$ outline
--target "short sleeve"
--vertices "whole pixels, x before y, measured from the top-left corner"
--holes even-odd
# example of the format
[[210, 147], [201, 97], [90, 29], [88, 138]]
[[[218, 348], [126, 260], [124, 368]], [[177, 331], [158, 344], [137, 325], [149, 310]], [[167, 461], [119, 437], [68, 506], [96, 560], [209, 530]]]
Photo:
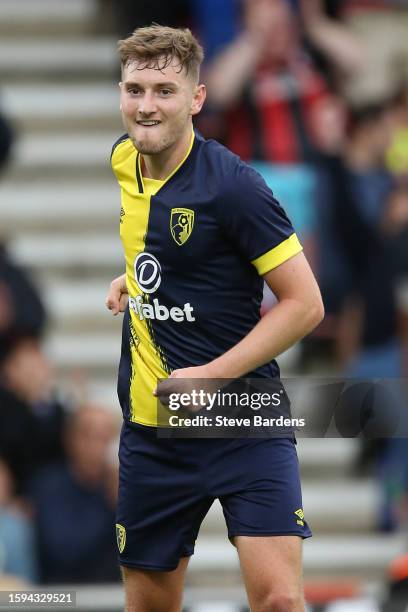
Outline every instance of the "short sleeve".
[[254, 265], [259, 275], [264, 275], [303, 250], [291, 223], [282, 207], [274, 197], [272, 192], [258, 172], [241, 162], [228, 177], [227, 184], [220, 195], [218, 206], [219, 221], [224, 231], [243, 256]]

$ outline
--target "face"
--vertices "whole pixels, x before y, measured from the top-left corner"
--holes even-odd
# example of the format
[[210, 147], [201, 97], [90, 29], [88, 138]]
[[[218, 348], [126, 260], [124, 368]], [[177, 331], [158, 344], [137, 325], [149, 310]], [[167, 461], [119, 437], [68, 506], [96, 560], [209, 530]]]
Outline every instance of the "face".
[[82, 473], [91, 476], [98, 476], [106, 465], [108, 449], [115, 432], [115, 427], [112, 415], [103, 409], [90, 407], [86, 407], [79, 410], [74, 417], [75, 421], [71, 426], [66, 435], [66, 440], [68, 453]]
[[297, 44], [297, 36], [296, 23], [290, 8], [285, 0], [246, 0], [245, 10], [246, 26], [258, 40], [264, 42], [264, 61], [284, 61], [290, 58]]
[[121, 93], [120, 98], [123, 123], [136, 149], [144, 155], [157, 155], [175, 146], [185, 138], [186, 134], [191, 132], [192, 123], [191, 118], [200, 111], [205, 99], [205, 85], [196, 85], [184, 69], [180, 69], [177, 60], [173, 60], [166, 68], [160, 70], [156, 67], [147, 67], [136, 61], [123, 68], [123, 80], [120, 84]]

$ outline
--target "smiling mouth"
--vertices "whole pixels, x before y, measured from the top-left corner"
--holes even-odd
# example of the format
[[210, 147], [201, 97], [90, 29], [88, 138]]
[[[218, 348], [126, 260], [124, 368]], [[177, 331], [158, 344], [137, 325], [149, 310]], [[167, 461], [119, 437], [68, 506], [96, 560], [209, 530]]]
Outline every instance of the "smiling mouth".
[[157, 120], [141, 120], [137, 121], [137, 124], [144, 127], [151, 127], [159, 125], [161, 122]]

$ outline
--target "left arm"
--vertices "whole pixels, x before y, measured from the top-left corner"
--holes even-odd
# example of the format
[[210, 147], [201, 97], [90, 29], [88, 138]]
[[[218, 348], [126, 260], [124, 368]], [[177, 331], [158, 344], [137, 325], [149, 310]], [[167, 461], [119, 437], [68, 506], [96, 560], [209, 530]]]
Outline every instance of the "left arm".
[[325, 15], [322, 0], [301, 0], [300, 7], [305, 32], [309, 39], [318, 50], [327, 57], [330, 62], [346, 74], [354, 74], [363, 69], [366, 59], [366, 55], [364, 47], [358, 38], [346, 25], [331, 18]]
[[244, 375], [273, 359], [313, 330], [321, 321], [324, 315], [323, 306], [318, 285], [303, 253], [299, 253], [264, 275], [265, 280], [279, 301], [255, 326], [240, 342], [216, 359], [202, 366], [181, 369], [173, 371], [170, 378], [236, 378]]

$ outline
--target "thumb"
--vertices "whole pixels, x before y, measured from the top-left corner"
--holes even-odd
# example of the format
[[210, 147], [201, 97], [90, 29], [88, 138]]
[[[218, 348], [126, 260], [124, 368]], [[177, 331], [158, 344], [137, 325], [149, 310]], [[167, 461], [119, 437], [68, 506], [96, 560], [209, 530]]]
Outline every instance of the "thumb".
[[180, 370], [173, 370], [169, 377], [170, 378], [178, 378], [179, 376]]

